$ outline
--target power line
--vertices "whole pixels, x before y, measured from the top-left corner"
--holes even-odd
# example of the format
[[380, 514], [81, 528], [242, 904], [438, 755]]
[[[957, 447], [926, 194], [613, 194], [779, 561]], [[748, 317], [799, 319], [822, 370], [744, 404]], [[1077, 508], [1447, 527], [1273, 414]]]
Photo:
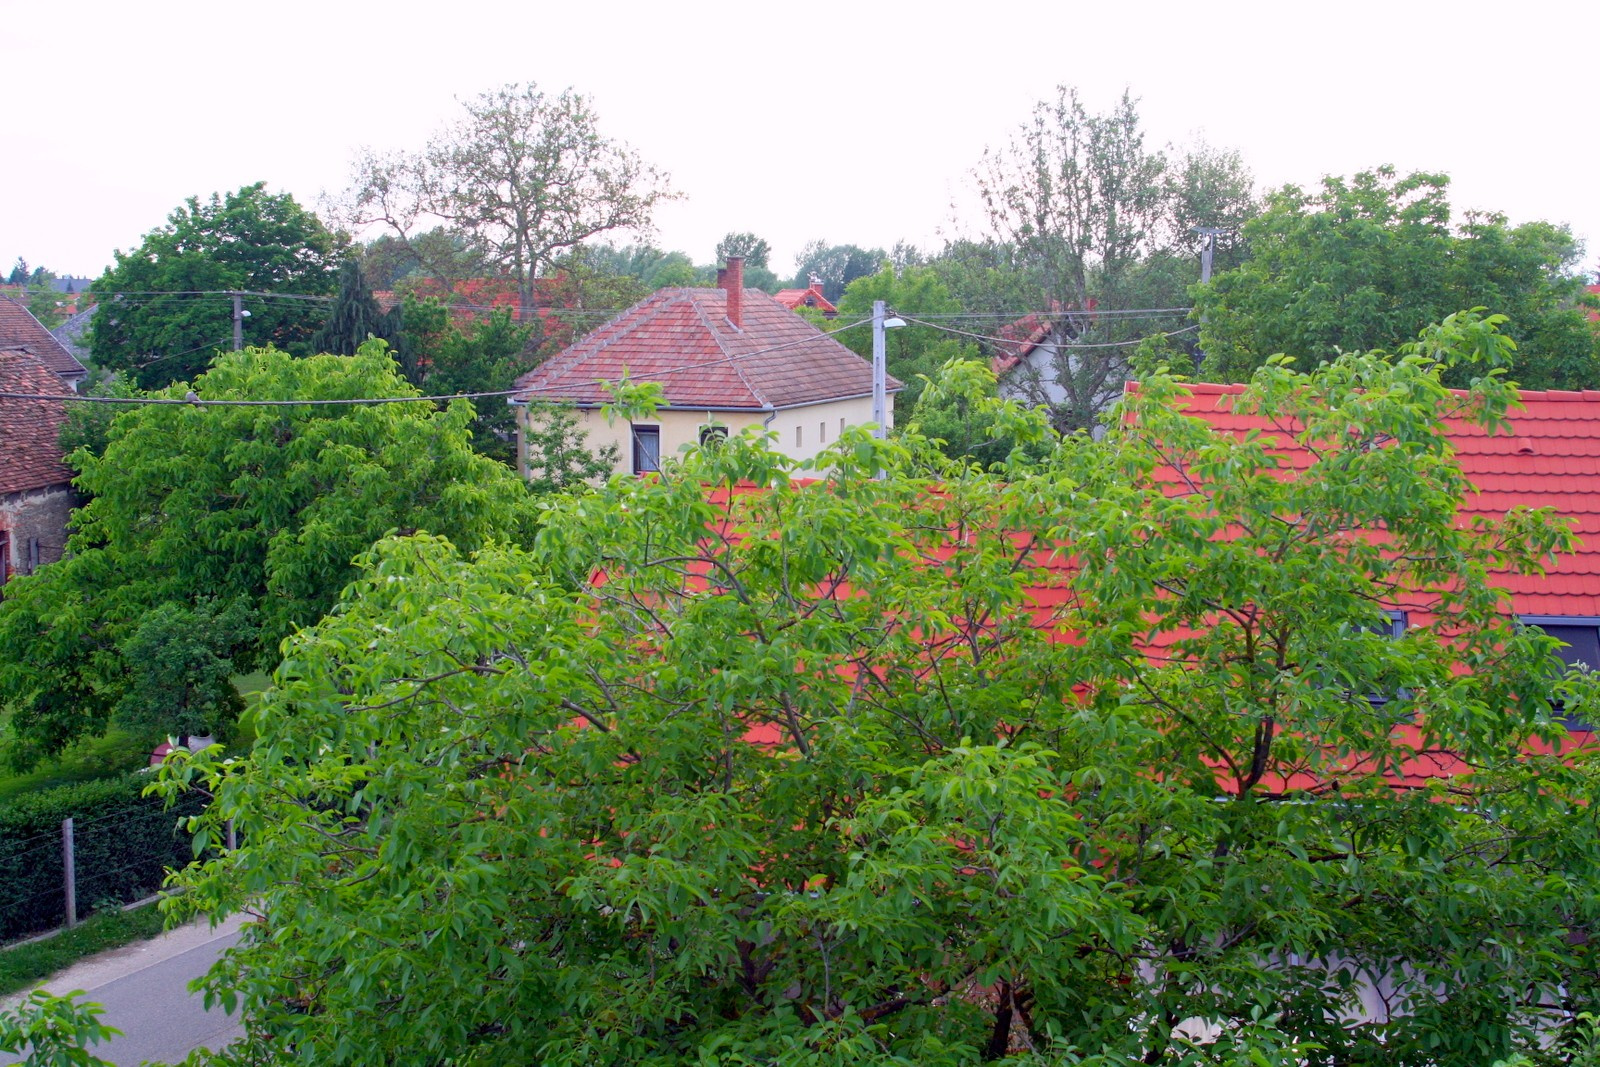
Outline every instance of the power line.
[[[429, 402], [434, 403], [533, 394], [528, 388], [513, 388], [504, 390], [425, 396], [284, 400], [205, 400], [192, 393], [184, 398], [148, 397], [99, 397], [77, 394], [35, 394], [0, 391], [0, 399], [39, 400], [45, 401], [157, 406], [234, 407], [321, 406], [349, 406], [367, 404]], [[692, 364], [686, 364], [657, 371], [640, 381], [652, 381], [671, 375], [730, 363], [828, 339], [828, 335], [802, 338], [765, 348]], [[564, 384], [563, 388], [579, 388], [609, 384], [614, 379], [599, 378]], [[863, 319], [839, 328], [838, 332], [868, 324], [869, 319]]]
[[[947, 333], [986, 342], [1019, 347], [1038, 343], [1022, 338], [1009, 338], [975, 333], [902, 314], [899, 316], [909, 322], [920, 324]], [[1149, 339], [1172, 337], [1198, 330], [1198, 323], [1183, 328], [1125, 341], [1096, 343], [1050, 342], [1060, 347], [1079, 349], [1092, 349], [1122, 347], [1140, 344]]]

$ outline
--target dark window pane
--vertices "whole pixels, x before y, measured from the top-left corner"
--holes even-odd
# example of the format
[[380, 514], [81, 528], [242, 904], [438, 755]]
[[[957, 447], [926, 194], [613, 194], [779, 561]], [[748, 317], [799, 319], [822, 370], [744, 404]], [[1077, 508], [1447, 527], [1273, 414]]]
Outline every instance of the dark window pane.
[[640, 426], [636, 425], [631, 427], [633, 442], [633, 473], [653, 472], [660, 469], [660, 447], [659, 428], [654, 426]]
[[[1600, 671], [1600, 624], [1591, 623], [1583, 624], [1568, 624], [1541, 624], [1537, 627], [1547, 635], [1562, 642], [1556, 653], [1568, 668], [1586, 666]], [[1555, 701], [1552, 706], [1558, 717], [1569, 729], [1587, 731], [1592, 729], [1591, 725], [1574, 715], [1565, 715], [1560, 701]]]

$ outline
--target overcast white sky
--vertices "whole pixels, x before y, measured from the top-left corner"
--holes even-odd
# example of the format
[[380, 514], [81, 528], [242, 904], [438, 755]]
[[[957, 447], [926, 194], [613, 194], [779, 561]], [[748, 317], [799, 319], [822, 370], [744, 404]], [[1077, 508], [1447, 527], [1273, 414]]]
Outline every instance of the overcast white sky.
[[1455, 205], [1568, 223], [1591, 246], [1584, 267], [1600, 265], [1595, 49], [1600, 41], [1600, 3], [1529, 0], [1511, 4], [1350, 0], [1340, 3], [1015, 2], [675, 3], [473, 0], [467, 3], [285, 0], [275, 4], [0, 0], [0, 74], [8, 91], [0, 196], [0, 270], [20, 256], [63, 274], [96, 275], [185, 199], [262, 180], [310, 205], [346, 184], [354, 147], [416, 147], [471, 94], [516, 80], [591, 94], [605, 133], [630, 142], [687, 196], [658, 212], [656, 242], [707, 263], [721, 234], [748, 229], [769, 239], [780, 275], [809, 238], [886, 247], [899, 239], [937, 248], [984, 147], [1001, 142], [1058, 83], [1076, 84], [1093, 110], [1106, 109], [1126, 85], [1136, 93], [1152, 142], [1204, 140], [1240, 151], [1263, 186], [1386, 164], [1448, 171]]

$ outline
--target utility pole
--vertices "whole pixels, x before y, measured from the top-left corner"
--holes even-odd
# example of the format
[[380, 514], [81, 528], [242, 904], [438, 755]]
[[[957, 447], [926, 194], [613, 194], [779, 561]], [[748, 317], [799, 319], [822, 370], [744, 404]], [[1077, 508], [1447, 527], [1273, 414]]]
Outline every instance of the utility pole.
[[[1230, 232], [1228, 228], [1212, 227], [1196, 227], [1191, 231], [1205, 237], [1206, 241], [1201, 253], [1201, 285], [1208, 283], [1211, 278], [1217, 237], [1224, 233]], [[1197, 375], [1205, 358], [1202, 350], [1197, 344], [1194, 359], [1195, 368]], [[1203, 313], [1200, 324], [1204, 325], [1206, 321]]]
[[243, 293], [239, 291], [231, 291], [230, 295], [232, 299], [233, 351], [240, 351], [243, 346], [243, 319], [249, 314], [242, 308], [242, 299]]
[[874, 300], [872, 314], [872, 418], [875, 425], [874, 435], [880, 439], [887, 438], [886, 387], [886, 345], [885, 304], [884, 300]]

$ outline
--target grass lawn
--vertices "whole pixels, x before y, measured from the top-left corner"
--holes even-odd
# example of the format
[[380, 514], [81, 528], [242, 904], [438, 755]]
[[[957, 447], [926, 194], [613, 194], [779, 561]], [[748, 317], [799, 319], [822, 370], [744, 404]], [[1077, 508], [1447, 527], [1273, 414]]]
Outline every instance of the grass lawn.
[[77, 927], [62, 932], [53, 937], [0, 950], [0, 996], [29, 988], [58, 971], [97, 953], [156, 936], [164, 928], [164, 917], [158, 904], [152, 904], [130, 911], [117, 909], [93, 914]]

